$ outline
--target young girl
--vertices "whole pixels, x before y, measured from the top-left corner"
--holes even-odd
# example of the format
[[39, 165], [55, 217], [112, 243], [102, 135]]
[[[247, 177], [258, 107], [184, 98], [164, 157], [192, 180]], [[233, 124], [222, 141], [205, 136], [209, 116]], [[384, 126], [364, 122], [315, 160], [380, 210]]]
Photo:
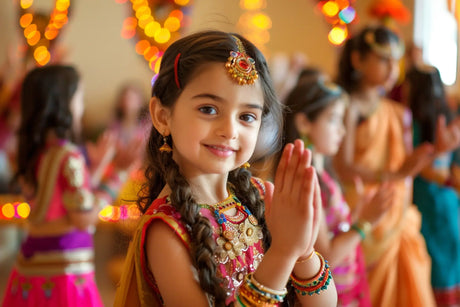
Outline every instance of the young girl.
[[345, 132], [343, 124], [343, 119], [347, 101], [347, 97], [341, 88], [335, 84], [319, 79], [299, 83], [287, 97], [286, 104], [288, 109], [285, 118], [285, 143], [299, 138], [303, 139], [312, 152], [312, 162], [318, 174], [322, 195], [324, 218], [315, 247], [319, 251], [329, 259], [337, 289], [339, 306], [371, 306], [364, 262], [360, 242], [368, 236], [371, 229], [376, 226], [378, 222], [388, 208], [388, 200], [391, 196], [391, 189], [387, 187], [381, 189], [370, 202], [357, 206], [360, 208], [352, 213], [343, 198], [339, 185], [335, 179], [330, 163], [329, 158], [337, 153], [340, 144]]
[[[458, 209], [459, 205], [459, 198], [455, 189], [452, 169], [453, 163], [453, 152], [447, 152], [440, 155], [414, 179], [414, 201], [422, 215], [422, 225], [421, 230], [427, 244], [428, 251], [432, 259], [431, 274], [431, 281], [434, 289], [437, 306], [458, 306], [460, 302], [460, 237]], [[439, 72], [435, 67], [416, 65], [406, 74], [406, 81], [403, 88], [408, 87], [407, 105], [411, 108], [414, 119], [413, 129], [414, 146], [424, 142], [434, 142], [436, 138], [435, 134], [436, 128], [436, 120], [441, 114], [450, 122], [453, 118], [453, 113], [449, 108], [446, 98], [445, 91]]]
[[83, 112], [83, 89], [76, 70], [69, 66], [49, 66], [35, 69], [28, 73], [24, 80], [21, 97], [21, 123], [19, 133], [17, 178], [21, 186], [23, 196], [27, 199], [31, 207], [27, 228], [27, 237], [22, 246], [9, 280], [2, 306], [103, 306], [95, 284], [93, 261], [94, 254], [92, 235], [100, 207], [112, 200], [110, 196], [121, 183], [121, 174], [131, 164], [132, 154], [137, 153], [135, 149], [124, 150], [120, 148], [114, 160], [117, 170], [97, 191], [90, 186], [90, 176], [82, 154], [70, 140], [74, 126], [78, 126]]
[[420, 214], [412, 204], [412, 177], [432, 160], [435, 147], [440, 153], [451, 146], [458, 146], [450, 142], [458, 142], [457, 132], [450, 133], [458, 127], [446, 127], [441, 125], [440, 133], [453, 136], [445, 143], [434, 146], [425, 143], [412, 150], [411, 115], [403, 106], [383, 97], [386, 88], [391, 88], [398, 74], [398, 60], [403, 52], [403, 46], [397, 35], [384, 27], [366, 27], [357, 35], [346, 42], [339, 63], [338, 82], [350, 95], [350, 102], [345, 121], [346, 133], [335, 167], [342, 180], [347, 201], [351, 205], [355, 204], [359, 195], [355, 192], [353, 180], [356, 176], [362, 178], [366, 192], [378, 188], [385, 181], [391, 181], [395, 189], [391, 207], [369, 236], [363, 242], [369, 281], [372, 306], [435, 306], [434, 299], [430, 284], [430, 261], [423, 238], [420, 233]]
[[[164, 53], [159, 76], [153, 87], [150, 109], [153, 125], [148, 147], [149, 164], [146, 174], [148, 183], [140, 200], [140, 208], [144, 213], [131, 245], [115, 301], [115, 306], [150, 306], [155, 305], [178, 306], [222, 306], [232, 304], [238, 306], [277, 306], [282, 302], [297, 300], [302, 306], [336, 306], [336, 293], [328, 265], [322, 256], [314, 252], [313, 246], [318, 233], [320, 214], [320, 195], [315, 173], [310, 164], [310, 153], [300, 140], [286, 146], [276, 175], [275, 186], [252, 177], [244, 167], [247, 161], [276, 148], [281, 109], [275, 95], [264, 57], [254, 45], [239, 35], [215, 31], [206, 31], [187, 36], [173, 43]], [[292, 297], [287, 297], [286, 285]]]

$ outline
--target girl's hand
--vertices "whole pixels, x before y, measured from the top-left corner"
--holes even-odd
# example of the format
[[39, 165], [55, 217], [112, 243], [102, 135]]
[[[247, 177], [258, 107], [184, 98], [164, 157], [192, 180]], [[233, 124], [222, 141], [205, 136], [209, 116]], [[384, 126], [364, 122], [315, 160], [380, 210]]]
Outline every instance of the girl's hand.
[[[431, 162], [433, 158], [434, 148], [430, 143], [425, 143], [416, 147], [410, 156], [407, 157], [404, 163], [400, 168], [397, 173], [397, 178], [404, 178], [409, 176], [412, 177], [416, 175], [425, 167]], [[386, 179], [391, 179], [390, 177]]]
[[144, 141], [142, 137], [138, 136], [133, 138], [126, 144], [118, 141], [117, 146], [116, 154], [113, 160], [114, 165], [117, 169], [122, 170], [128, 170], [128, 172], [130, 168], [139, 167], [141, 154], [144, 149], [143, 143]]
[[266, 186], [267, 193], [265, 199], [267, 224], [272, 236], [272, 243], [270, 248], [277, 252], [278, 254], [291, 257], [296, 260], [303, 255], [309, 254], [312, 250], [318, 234], [319, 226], [321, 200], [317, 178], [315, 170], [311, 166], [311, 152], [307, 149], [305, 149], [302, 141], [297, 140], [292, 144], [286, 145], [276, 172], [275, 179], [275, 187], [267, 181]]
[[394, 202], [392, 202], [395, 193], [395, 189], [393, 184], [389, 182], [384, 182], [377, 191], [367, 193], [363, 195], [363, 202], [356, 215], [358, 220], [366, 221], [372, 224], [372, 226], [377, 225], [387, 211], [393, 206]]
[[450, 151], [460, 146], [460, 117], [455, 118], [449, 125], [446, 125], [446, 120], [445, 116], [441, 115], [437, 120], [435, 146], [436, 153], [442, 153]]
[[107, 131], [100, 135], [95, 143], [90, 142], [86, 143], [86, 149], [92, 172], [100, 168], [104, 168], [108, 166], [115, 154], [116, 139], [116, 135], [111, 132]]
[[103, 175], [106, 169], [112, 160], [115, 154], [116, 138], [115, 134], [110, 132], [105, 132], [97, 139], [96, 143], [87, 142], [86, 149], [90, 165], [91, 182], [92, 186], [98, 186]]

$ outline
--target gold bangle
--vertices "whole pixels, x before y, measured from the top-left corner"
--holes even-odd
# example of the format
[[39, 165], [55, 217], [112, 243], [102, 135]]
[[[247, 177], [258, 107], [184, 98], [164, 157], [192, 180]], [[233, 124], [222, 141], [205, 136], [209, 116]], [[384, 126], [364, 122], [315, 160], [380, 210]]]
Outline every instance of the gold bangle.
[[303, 259], [300, 259], [300, 258], [296, 261], [296, 265], [297, 264], [303, 263], [311, 259], [315, 253], [316, 252], [315, 249], [313, 249], [310, 255], [307, 257]]

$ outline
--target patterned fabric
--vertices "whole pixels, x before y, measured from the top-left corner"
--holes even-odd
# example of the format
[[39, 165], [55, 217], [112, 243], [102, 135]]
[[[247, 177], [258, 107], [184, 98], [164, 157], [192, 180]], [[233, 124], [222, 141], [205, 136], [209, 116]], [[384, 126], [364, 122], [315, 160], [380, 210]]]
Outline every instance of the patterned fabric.
[[[94, 252], [92, 232], [88, 231], [80, 231], [69, 227], [69, 232], [36, 236], [29, 234], [22, 245], [14, 268], [9, 279], [2, 306], [68, 306], [72, 307], [91, 306], [99, 307], [103, 305], [98, 292], [94, 276]], [[90, 184], [90, 176], [82, 155], [78, 148], [65, 140], [61, 140], [46, 147], [38, 162], [37, 169], [38, 187], [36, 197], [30, 201], [31, 209], [31, 214], [28, 220], [37, 230], [41, 226], [56, 220], [65, 218], [70, 211], [85, 211], [93, 208], [99, 203], [107, 203], [112, 199], [106, 192], [93, 189]]]
[[[363, 253], [360, 245], [357, 245], [354, 251], [345, 257], [343, 261], [338, 265], [332, 267], [332, 271], [338, 295], [338, 306], [342, 306], [371, 307]], [[350, 227], [350, 211], [348, 206], [344, 199], [339, 187], [325, 170], [321, 175], [322, 181], [326, 184], [329, 191], [329, 202], [328, 204], [326, 195], [322, 193], [323, 206], [325, 211], [326, 219], [331, 238], [341, 233], [349, 231]]]
[[[146, 235], [148, 228], [154, 220], [161, 220], [169, 226], [181, 240], [188, 249], [190, 248], [190, 239], [189, 234], [185, 226], [180, 222], [180, 215], [171, 204], [167, 201], [168, 197], [163, 197], [154, 201], [147, 211], [142, 217], [129, 249], [119, 287], [117, 290], [115, 301], [115, 306], [125, 306], [128, 302], [134, 306], [157, 306], [163, 305], [160, 293], [156, 284], [155, 279], [148, 267], [148, 263], [144, 248]], [[258, 239], [250, 246], [246, 246], [241, 249], [241, 254], [230, 257], [220, 257], [218, 253], [214, 254], [218, 263], [218, 275], [224, 279], [224, 283], [223, 287], [227, 289], [227, 298], [226, 305], [235, 301], [235, 292], [243, 281], [244, 276], [248, 273], [255, 271], [263, 256], [262, 240]], [[207, 208], [201, 208], [201, 214], [209, 219], [212, 225], [213, 231], [213, 238], [217, 241], [220, 236], [220, 227], [214, 216], [213, 212]], [[257, 179], [253, 183], [258, 189], [260, 193], [263, 193], [263, 183]], [[245, 220], [250, 219], [247, 215]]]

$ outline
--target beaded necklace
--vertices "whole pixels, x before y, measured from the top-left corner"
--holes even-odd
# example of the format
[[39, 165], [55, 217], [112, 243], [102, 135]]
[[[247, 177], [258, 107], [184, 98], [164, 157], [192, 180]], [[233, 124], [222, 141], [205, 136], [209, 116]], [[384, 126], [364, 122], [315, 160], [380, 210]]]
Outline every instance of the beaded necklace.
[[[256, 219], [246, 206], [242, 205], [238, 198], [234, 194], [230, 189], [228, 198], [214, 205], [202, 204], [198, 205], [212, 212], [216, 221], [220, 226], [217, 232], [218, 236], [216, 240], [217, 248], [215, 256], [218, 263], [225, 263], [230, 259], [232, 260], [239, 256], [250, 247], [263, 238], [262, 231]], [[226, 212], [236, 207], [237, 211], [235, 215], [227, 215]]]

